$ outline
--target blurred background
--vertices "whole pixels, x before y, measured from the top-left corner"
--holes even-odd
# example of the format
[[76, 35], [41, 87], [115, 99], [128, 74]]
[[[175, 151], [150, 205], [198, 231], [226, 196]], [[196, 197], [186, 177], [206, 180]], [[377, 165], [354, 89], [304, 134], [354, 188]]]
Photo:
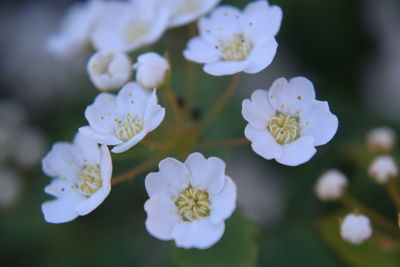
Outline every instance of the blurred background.
[[[400, 1], [396, 0], [270, 0], [282, 7], [284, 14], [282, 27], [277, 37], [279, 44], [278, 52], [271, 66], [256, 75], [243, 74], [231, 102], [221, 114], [204, 132], [203, 139], [215, 139], [242, 137], [246, 123], [241, 116], [241, 101], [257, 88], [268, 88], [277, 77], [305, 76], [314, 82], [319, 100], [328, 100], [332, 112], [339, 117], [339, 129], [334, 139], [327, 145], [320, 147], [315, 157], [308, 163], [296, 168], [287, 167], [258, 157], [249, 146], [200, 150], [207, 156], [219, 156], [227, 162], [227, 172], [238, 185], [239, 210], [227, 224], [226, 234], [214, 252], [183, 251], [175, 248], [173, 242], [164, 242], [151, 237], [144, 228], [145, 215], [143, 205], [147, 197], [144, 187], [144, 174], [130, 181], [115, 186], [103, 204], [90, 214], [65, 224], [55, 225], [45, 223], [40, 208], [41, 203], [51, 198], [42, 190], [51, 180], [41, 172], [40, 160], [55, 141], [71, 141], [78, 127], [87, 124], [82, 113], [98, 92], [90, 83], [85, 68], [90, 53], [80, 55], [67, 61], [60, 61], [46, 52], [44, 44], [49, 35], [57, 31], [62, 17], [69, 6], [76, 1], [69, 0], [1, 0], [0, 6], [0, 266], [164, 266], [214, 266], [209, 260], [217, 254], [224, 255], [226, 261], [218, 262], [219, 266], [400, 266], [400, 250], [368, 244], [358, 247], [346, 244], [339, 238], [339, 223], [325, 224], [326, 217], [335, 221], [350, 211], [338, 204], [326, 204], [316, 199], [313, 189], [315, 181], [322, 172], [331, 168], [341, 169], [350, 179], [349, 191], [356, 198], [395, 221], [396, 212], [384, 190], [373, 183], [367, 174], [365, 134], [375, 126], [388, 125], [400, 132]], [[186, 82], [186, 64], [181, 53], [189, 37], [186, 28], [178, 28], [167, 32], [154, 47], [159, 54], [169, 50], [173, 69], [172, 85], [179, 96], [183, 93]], [[199, 73], [195, 101], [196, 114], [200, 116], [209, 109], [223, 91], [229, 79], [209, 76], [201, 72], [201, 66], [195, 66]], [[117, 175], [140, 163], [142, 159], [120, 159], [113, 165]], [[237, 249], [248, 252], [232, 265], [228, 264]], [[242, 7], [250, 1], [242, 0], [226, 0], [221, 3]], [[142, 146], [145, 156], [153, 152]]]

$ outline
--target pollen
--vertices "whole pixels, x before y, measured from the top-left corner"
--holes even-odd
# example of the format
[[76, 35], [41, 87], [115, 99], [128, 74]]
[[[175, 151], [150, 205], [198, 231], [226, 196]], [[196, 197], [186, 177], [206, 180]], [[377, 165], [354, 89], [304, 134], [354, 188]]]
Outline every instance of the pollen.
[[179, 197], [176, 199], [175, 204], [181, 217], [182, 217], [183, 221], [190, 222], [195, 220], [201, 217], [206, 217], [210, 215], [210, 207], [211, 203], [209, 197], [209, 193], [205, 191], [198, 190], [190, 185], [189, 184], [184, 191], [180, 193]]
[[299, 119], [295, 117], [291, 117], [288, 115], [277, 112], [276, 116], [269, 120], [267, 127], [270, 132], [276, 141], [280, 144], [287, 144], [299, 138], [300, 127], [299, 126]]
[[101, 173], [99, 165], [85, 165], [81, 167], [81, 171], [79, 176], [75, 185], [72, 186], [72, 188], [77, 190], [81, 195], [85, 197], [89, 197], [96, 192], [102, 187]]
[[133, 116], [131, 113], [127, 113], [123, 119], [124, 120], [116, 119], [115, 118], [115, 122], [114, 131], [116, 135], [121, 141], [125, 142], [131, 139], [143, 130], [143, 123], [141, 119], [137, 116]]
[[252, 50], [253, 49], [253, 45], [251, 41], [247, 39], [243, 33], [238, 33], [240, 34], [235, 34], [232, 39], [228, 41], [222, 42], [221, 46], [222, 48], [222, 59], [226, 60], [227, 61], [240, 61], [245, 60]]

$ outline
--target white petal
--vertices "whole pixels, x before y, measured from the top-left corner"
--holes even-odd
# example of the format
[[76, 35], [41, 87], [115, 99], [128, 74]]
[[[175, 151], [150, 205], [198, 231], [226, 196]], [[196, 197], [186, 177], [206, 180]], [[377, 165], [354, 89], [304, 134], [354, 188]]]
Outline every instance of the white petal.
[[79, 170], [79, 166], [83, 163], [83, 159], [80, 151], [76, 147], [69, 143], [63, 142], [58, 143], [54, 144], [50, 152], [43, 158], [42, 163], [42, 167], [44, 172], [48, 175], [52, 177], [56, 177], [65, 178], [70, 180], [74, 180]]
[[79, 205], [76, 210], [78, 214], [82, 216], [86, 215], [98, 207], [105, 199], [109, 194], [111, 190], [111, 186], [112, 168], [112, 163], [110, 153], [106, 145], [101, 145], [101, 156], [100, 167], [101, 171], [102, 187]]
[[172, 197], [176, 197], [186, 188], [190, 181], [189, 179], [190, 175], [186, 165], [172, 158], [166, 158], [159, 163], [159, 172], [150, 173], [146, 176], [145, 181], [145, 185], [147, 192], [150, 197], [158, 193], [166, 193]]
[[89, 126], [79, 127], [79, 132], [81, 133], [87, 137], [92, 139], [96, 142], [100, 144], [111, 145], [117, 145], [122, 143], [124, 142], [117, 138], [114, 134], [110, 133], [102, 133], [98, 132], [91, 127]]
[[202, 219], [191, 222], [183, 222], [177, 225], [172, 232], [172, 236], [175, 240], [177, 247], [181, 247], [187, 249], [191, 248], [206, 249], [210, 247], [220, 240], [224, 232], [225, 226], [223, 221], [217, 224], [212, 224], [208, 219]]
[[310, 160], [316, 152], [314, 145], [314, 139], [311, 137], [304, 136], [293, 142], [282, 146], [282, 155], [276, 158], [276, 161], [282, 164], [290, 166], [297, 166], [306, 162]]
[[315, 146], [323, 145], [330, 141], [336, 133], [338, 126], [338, 120], [336, 116], [330, 112], [328, 103], [324, 101], [316, 101], [316, 100], [309, 103], [302, 112], [301, 121], [301, 135], [305, 136], [309, 136], [313, 137]]
[[245, 129], [245, 134], [246, 138], [253, 142], [251, 145], [254, 152], [266, 159], [270, 160], [271, 159], [277, 158], [281, 156], [282, 150], [281, 146], [274, 139], [267, 129], [261, 130], [262, 129], [257, 129], [252, 126], [248, 124]]
[[152, 131], [160, 125], [163, 120], [165, 116], [165, 109], [163, 108], [158, 104], [158, 100], [155, 89], [154, 88], [151, 96], [147, 104], [145, 113], [144, 118], [144, 122], [143, 129], [148, 132]]
[[210, 202], [211, 200], [211, 220], [214, 224], [225, 220], [231, 216], [236, 207], [236, 203], [237, 189], [235, 184], [230, 177], [226, 176], [225, 181], [225, 185], [222, 191], [215, 195], [211, 195]]
[[76, 211], [77, 206], [85, 199], [77, 193], [71, 190], [69, 194], [66, 195], [62, 198], [46, 202], [42, 204], [41, 208], [45, 218], [46, 222], [53, 223], [62, 223], [74, 220], [79, 215]]
[[145, 224], [147, 231], [153, 236], [159, 239], [164, 240], [171, 240], [172, 236], [171, 235], [174, 227], [182, 221], [178, 213], [177, 212], [177, 208], [169, 195], [162, 193], [153, 195], [149, 200], [145, 202], [144, 208], [147, 214], [147, 218]]
[[189, 155], [184, 163], [189, 170], [191, 177], [191, 185], [197, 189], [203, 190], [207, 191], [212, 194], [217, 194], [222, 190], [225, 183], [225, 163], [220, 159], [215, 157], [211, 157], [207, 159], [200, 153], [196, 152]]
[[93, 104], [89, 105], [86, 109], [85, 116], [91, 127], [98, 132], [108, 134], [113, 133], [114, 129], [115, 121], [116, 118], [120, 119], [121, 115], [117, 108], [115, 104], [115, 95], [107, 93], [100, 93], [96, 98]]
[[206, 73], [217, 76], [230, 75], [237, 73], [242, 71], [248, 67], [250, 63], [246, 60], [247, 61], [218, 61], [210, 63], [205, 64], [203, 68], [203, 69]]
[[208, 42], [200, 36], [197, 36], [193, 38], [188, 42], [186, 50], [184, 50], [184, 55], [187, 60], [190, 60], [199, 63], [208, 63], [216, 61], [220, 58], [220, 54], [219, 50], [215, 48], [215, 44]]
[[265, 44], [259, 46], [255, 46], [250, 54], [247, 59], [250, 62], [248, 67], [244, 70], [244, 72], [249, 73], [257, 73], [263, 70], [268, 66], [270, 65], [273, 60], [275, 56], [278, 45], [275, 39], [274, 38], [270, 38]]
[[142, 120], [146, 109], [147, 103], [149, 102], [152, 92], [144, 88], [135, 82], [129, 82], [124, 86], [118, 94], [116, 101], [117, 108], [121, 114], [131, 113], [134, 115], [140, 115]]
[[73, 181], [59, 178], [55, 178], [57, 179], [52, 179], [51, 183], [45, 187], [44, 191], [48, 194], [53, 196], [56, 197], [62, 198], [65, 195], [70, 193], [69, 191], [74, 189], [71, 189], [71, 185], [73, 185]]
[[251, 100], [247, 99], [243, 100], [242, 105], [242, 114], [245, 119], [254, 127], [258, 129], [265, 129], [267, 125], [268, 119], [275, 115], [270, 104], [268, 100], [268, 91], [259, 89], [252, 93]]
[[128, 150], [138, 143], [146, 136], [147, 132], [148, 131], [143, 130], [137, 134], [132, 138], [126, 142], [123, 143], [115, 146], [116, 147], [113, 147], [111, 151], [114, 153], [120, 153], [124, 152]]
[[286, 114], [295, 115], [290, 113], [291, 109], [291, 107], [296, 103], [292, 102], [295, 101], [290, 97], [291, 95], [288, 81], [284, 78], [280, 78], [276, 80], [275, 80], [271, 87], [269, 91], [269, 96], [270, 102], [274, 110], [276, 110], [284, 114]]
[[98, 145], [93, 139], [89, 138], [81, 133], [79, 132], [78, 132], [75, 137], [73, 143], [79, 150], [81, 153], [84, 159], [88, 161], [88, 163], [93, 164], [98, 164], [100, 161], [100, 151]]

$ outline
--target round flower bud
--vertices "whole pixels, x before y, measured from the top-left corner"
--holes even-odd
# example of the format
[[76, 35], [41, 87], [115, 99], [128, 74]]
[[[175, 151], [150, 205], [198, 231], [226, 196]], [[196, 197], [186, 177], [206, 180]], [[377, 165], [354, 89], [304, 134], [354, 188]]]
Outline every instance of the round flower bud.
[[394, 160], [393, 157], [389, 156], [377, 156], [370, 165], [369, 170], [369, 175], [374, 178], [375, 181], [380, 184], [385, 184], [389, 179], [394, 178], [398, 176], [398, 169]]
[[346, 216], [342, 222], [340, 232], [341, 230], [341, 237], [346, 241], [350, 243], [358, 245], [362, 243], [369, 238], [372, 234], [372, 228], [370, 223], [370, 219], [364, 215], [351, 213]]
[[129, 79], [131, 75], [131, 63], [129, 58], [126, 54], [122, 52], [112, 51], [99, 51], [90, 58], [87, 66], [87, 70], [90, 78], [93, 83], [99, 90], [104, 91], [117, 89], [122, 87]]
[[389, 127], [383, 126], [384, 127], [379, 127], [372, 130], [367, 134], [367, 140], [368, 146], [371, 151], [378, 152], [388, 152], [392, 150], [395, 144], [396, 140], [396, 135], [393, 129]]
[[136, 79], [139, 84], [148, 89], [158, 88], [164, 84], [167, 77], [170, 66], [168, 61], [163, 57], [153, 52], [149, 52], [139, 56], [137, 60], [138, 62], [133, 65], [133, 68], [136, 69]]
[[329, 170], [321, 175], [317, 182], [315, 187], [315, 191], [319, 199], [324, 200], [324, 201], [335, 200], [341, 197], [346, 186], [348, 182], [346, 176], [340, 172], [336, 170]]

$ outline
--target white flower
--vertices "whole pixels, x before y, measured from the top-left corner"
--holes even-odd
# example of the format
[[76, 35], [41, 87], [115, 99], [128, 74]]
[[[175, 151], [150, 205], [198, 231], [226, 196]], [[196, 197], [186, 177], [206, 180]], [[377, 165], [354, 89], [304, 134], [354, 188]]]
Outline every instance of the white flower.
[[150, 132], [157, 128], [164, 118], [166, 110], [157, 104], [158, 100], [155, 90], [151, 92], [134, 82], [128, 82], [120, 91], [117, 96], [107, 93], [102, 93], [97, 96], [93, 104], [86, 108], [85, 116], [90, 125], [79, 129], [83, 134], [94, 139], [97, 143], [108, 145], [115, 145], [111, 152], [120, 153], [126, 151], [139, 142]]
[[13, 171], [9, 169], [2, 166], [0, 166], [0, 210], [5, 209], [13, 205], [17, 200], [21, 192], [21, 179], [19, 175]]
[[42, 167], [44, 172], [53, 179], [49, 186], [45, 186], [45, 192], [55, 197], [55, 200], [48, 201], [42, 204], [42, 210], [46, 221], [50, 223], [64, 223], [75, 219], [76, 217], [88, 214], [100, 205], [108, 195], [111, 189], [112, 162], [107, 146], [101, 146], [101, 148], [92, 140], [83, 136], [78, 132], [73, 143], [61, 142], [54, 144], [51, 150], [42, 161]]
[[395, 160], [390, 156], [377, 156], [370, 165], [369, 168], [369, 175], [374, 178], [375, 181], [380, 184], [384, 184], [389, 181], [388, 180], [392, 178], [396, 178], [398, 175], [398, 169]]
[[396, 134], [393, 129], [389, 127], [383, 126], [384, 127], [379, 127], [372, 130], [367, 134], [367, 144], [371, 151], [380, 152], [390, 152], [393, 148], [396, 142]]
[[230, 217], [236, 206], [236, 186], [230, 177], [225, 175], [225, 164], [221, 159], [213, 157], [206, 159], [199, 153], [193, 153], [182, 163], [172, 158], [167, 158], [159, 163], [159, 172], [149, 173], [144, 181], [150, 199], [146, 201], [144, 208], [147, 213], [146, 228], [151, 235], [162, 240], [175, 240], [177, 247], [206, 249], [212, 246], [222, 237], [225, 227], [224, 220]]
[[274, 37], [279, 30], [282, 18], [282, 12], [279, 6], [269, 6], [268, 2], [263, 0], [248, 3], [243, 12], [232, 6], [222, 6], [215, 9], [210, 16], [200, 19], [198, 24], [200, 35], [190, 40], [184, 53], [185, 58], [192, 61], [205, 64], [204, 71], [213, 75], [229, 75], [243, 71], [247, 73], [256, 73], [266, 68], [273, 60], [278, 45]]
[[93, 83], [98, 89], [103, 91], [117, 89], [122, 87], [129, 79], [131, 75], [131, 62], [129, 58], [125, 53], [116, 51], [106, 51], [102, 50], [94, 54], [90, 59], [87, 66], [87, 70], [90, 78]]
[[242, 104], [242, 115], [249, 123], [245, 130], [245, 134], [246, 138], [252, 141], [252, 149], [258, 154], [268, 160], [274, 159], [283, 165], [296, 166], [306, 162], [311, 159], [316, 152], [315, 146], [323, 145], [330, 141], [336, 132], [338, 125], [337, 117], [329, 111], [329, 106], [327, 102], [319, 101], [315, 99], [315, 91], [312, 83], [307, 79], [303, 77], [297, 77], [292, 79], [288, 82], [285, 78], [281, 78], [275, 81], [269, 91], [261, 89], [254, 91], [250, 99], [245, 99]]
[[336, 170], [329, 170], [321, 175], [317, 182], [315, 187], [315, 191], [318, 197], [322, 200], [334, 200], [339, 199], [342, 195], [348, 183], [346, 176], [342, 173]]
[[90, 35], [103, 9], [102, 1], [96, 0], [92, 0], [84, 3], [77, 3], [71, 6], [67, 12], [61, 24], [60, 31], [49, 38], [46, 44], [47, 49], [56, 56], [60, 58], [69, 58], [83, 51], [90, 43]]
[[168, 10], [170, 14], [169, 24], [169, 28], [182, 26], [191, 22], [206, 14], [218, 4], [222, 0], [183, 0], [185, 1], [179, 0], [153, 0], [153, 4], [164, 7]]
[[138, 62], [132, 66], [136, 71], [136, 78], [137, 82], [141, 84], [144, 87], [148, 89], [158, 88], [163, 85], [167, 77], [168, 72], [170, 69], [170, 65], [168, 61], [163, 57], [156, 53], [152, 52], [147, 53], [143, 54], [138, 57]]
[[346, 216], [343, 221], [341, 225], [341, 235], [343, 239], [353, 244], [357, 245], [362, 243], [369, 238], [372, 234], [372, 229], [369, 218], [367, 216], [360, 214], [359, 215], [351, 213]]
[[108, 2], [107, 9], [103, 14], [96, 26], [91, 37], [93, 46], [98, 50], [103, 50], [132, 51], [155, 42], [160, 38], [166, 29], [169, 17], [168, 12], [165, 8], [155, 7], [144, 1], [129, 1], [125, 2]]

